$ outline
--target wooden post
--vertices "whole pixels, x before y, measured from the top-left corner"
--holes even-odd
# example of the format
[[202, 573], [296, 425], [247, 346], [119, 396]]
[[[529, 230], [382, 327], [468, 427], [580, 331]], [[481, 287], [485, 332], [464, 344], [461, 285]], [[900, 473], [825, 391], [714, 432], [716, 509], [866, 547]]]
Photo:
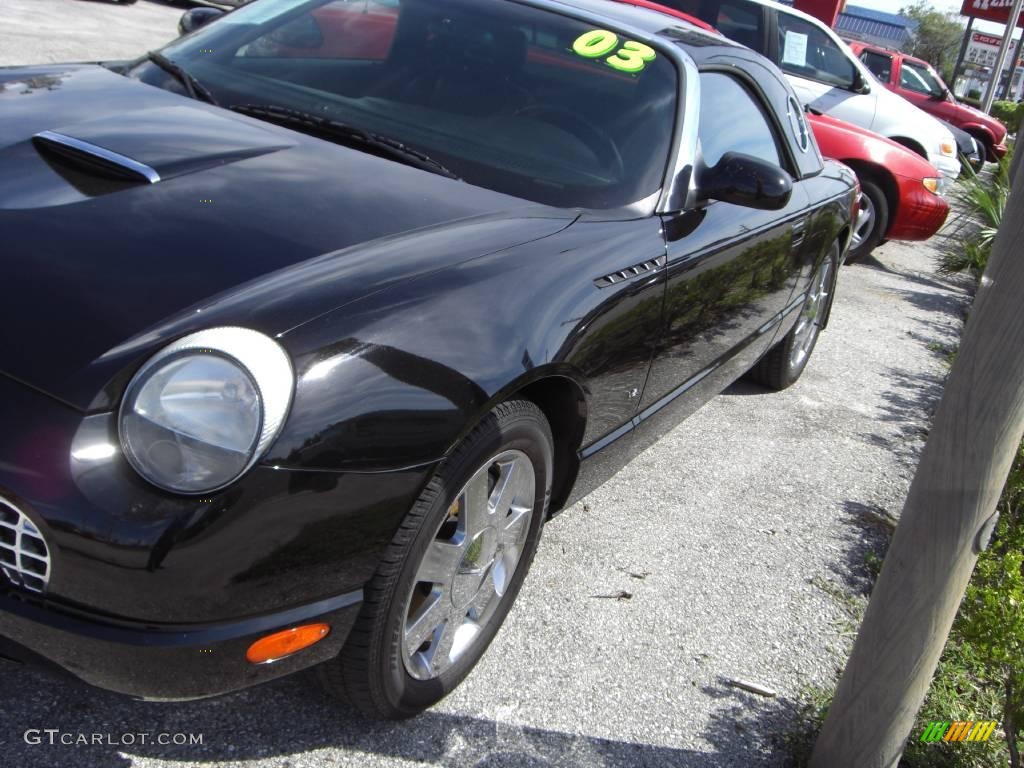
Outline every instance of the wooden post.
[[975, 543], [990, 521], [1024, 430], [1024, 263], [1019, 244], [1024, 241], [1024, 175], [1017, 174], [986, 273], [982, 279], [945, 390], [902, 513], [850, 657], [812, 755], [811, 768], [895, 768], [910, 734], [976, 561]]

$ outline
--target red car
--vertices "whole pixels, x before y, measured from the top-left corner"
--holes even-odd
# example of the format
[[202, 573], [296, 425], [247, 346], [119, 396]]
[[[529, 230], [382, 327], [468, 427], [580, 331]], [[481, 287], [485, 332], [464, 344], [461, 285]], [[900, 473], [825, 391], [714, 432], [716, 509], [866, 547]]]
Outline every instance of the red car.
[[864, 257], [884, 239], [909, 240], [925, 240], [935, 234], [945, 221], [949, 211], [948, 203], [937, 193], [940, 173], [924, 159], [905, 147], [864, 128], [821, 114], [810, 113], [807, 117], [822, 154], [828, 158], [839, 160], [854, 170], [861, 184], [861, 209], [846, 259], [847, 263]]
[[973, 136], [984, 148], [987, 160], [995, 162], [1007, 153], [1006, 142], [1007, 129], [1001, 122], [982, 112], [967, 105], [957, 102], [951, 91], [931, 65], [920, 59], [898, 52], [850, 40], [849, 45], [854, 52], [876, 77], [890, 90], [903, 97], [925, 112], [950, 123]]

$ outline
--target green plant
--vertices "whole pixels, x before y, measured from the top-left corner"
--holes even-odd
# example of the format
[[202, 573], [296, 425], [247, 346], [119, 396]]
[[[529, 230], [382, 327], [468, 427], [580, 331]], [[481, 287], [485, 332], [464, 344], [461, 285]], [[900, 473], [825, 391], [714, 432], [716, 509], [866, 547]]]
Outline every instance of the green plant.
[[1022, 445], [1010, 475], [999, 507], [1000, 517], [990, 548], [981, 554], [960, 610], [954, 632], [969, 644], [977, 661], [980, 677], [990, 685], [1001, 689], [1003, 696], [1003, 725], [1010, 754], [1012, 768], [1021, 768], [1022, 764], [1018, 743], [1024, 728], [1024, 445]]
[[998, 687], [985, 682], [975, 651], [970, 643], [962, 640], [954, 632], [948, 641], [925, 700], [918, 714], [915, 727], [905, 745], [901, 768], [1006, 768], [1006, 744], [997, 734], [984, 743], [925, 743], [920, 740], [924, 729], [930, 721], [1002, 720], [1002, 701]]
[[961, 181], [955, 193], [955, 200], [961, 210], [952, 220], [950, 229], [940, 245], [939, 271], [945, 274], [966, 272], [977, 279], [984, 272], [998, 228], [1002, 219], [1010, 189], [1008, 175], [1011, 154], [1002, 159], [993, 173], [975, 174], [969, 166], [965, 167], [965, 176]]
[[916, 21], [916, 29], [904, 49], [913, 55], [931, 62], [940, 71], [952, 65], [956, 57], [964, 32], [957, 13], [937, 11], [928, 0], [917, 0], [900, 10], [900, 15]]
[[1020, 124], [1021, 118], [1024, 114], [1024, 104], [1019, 104], [1014, 101], [995, 101], [992, 106], [991, 111], [991, 116], [1001, 121], [1007, 128], [1011, 132], [1015, 132]]

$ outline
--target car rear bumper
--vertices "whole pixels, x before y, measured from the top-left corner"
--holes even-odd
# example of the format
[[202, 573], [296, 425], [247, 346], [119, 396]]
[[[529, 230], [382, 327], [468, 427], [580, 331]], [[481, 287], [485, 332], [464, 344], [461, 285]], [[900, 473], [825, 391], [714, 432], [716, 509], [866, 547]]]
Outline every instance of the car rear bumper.
[[[278, 613], [226, 623], [199, 625], [149, 625], [111, 621], [100, 616], [69, 611], [9, 593], [0, 595], [0, 655], [28, 663], [47, 662], [92, 685], [137, 698], [149, 700], [186, 700], [218, 695], [271, 680], [330, 659], [339, 652], [360, 609], [363, 594], [359, 590]], [[253, 664], [246, 660], [246, 649], [257, 639], [278, 630], [320, 621], [329, 625], [332, 631], [316, 645], [271, 663]]]
[[925, 240], [933, 236], [944, 224], [949, 212], [949, 204], [944, 198], [925, 189], [920, 179], [897, 177], [899, 192], [899, 200], [895, 214], [891, 219], [886, 235], [886, 239], [903, 240]]

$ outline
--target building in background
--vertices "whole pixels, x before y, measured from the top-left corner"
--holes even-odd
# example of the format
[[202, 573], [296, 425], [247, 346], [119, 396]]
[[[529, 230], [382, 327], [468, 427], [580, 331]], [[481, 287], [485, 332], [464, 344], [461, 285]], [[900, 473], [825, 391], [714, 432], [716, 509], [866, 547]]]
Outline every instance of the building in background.
[[[833, 27], [841, 37], [858, 40], [878, 46], [900, 50], [916, 31], [917, 22], [894, 13], [882, 12], [854, 5], [848, 5], [839, 12]], [[777, 0], [783, 4], [793, 6], [795, 0]]]
[[[983, 99], [992, 68], [995, 64], [1002, 38], [978, 32], [972, 32], [964, 58], [962, 74], [957, 79], [953, 86], [954, 94], [961, 98], [970, 96], [972, 90], [980, 93]], [[1024, 71], [1018, 63], [1007, 99], [1019, 100], [1024, 92]], [[1009, 55], [999, 83], [1004, 84], [1012, 61]], [[1010, 48], [1011, 55], [1015, 51], [1018, 38], [1014, 38]]]
[[840, 36], [854, 39], [879, 46], [896, 49], [901, 49], [913, 35], [917, 27], [917, 22], [897, 14], [878, 11], [849, 4], [837, 17], [834, 28]]

